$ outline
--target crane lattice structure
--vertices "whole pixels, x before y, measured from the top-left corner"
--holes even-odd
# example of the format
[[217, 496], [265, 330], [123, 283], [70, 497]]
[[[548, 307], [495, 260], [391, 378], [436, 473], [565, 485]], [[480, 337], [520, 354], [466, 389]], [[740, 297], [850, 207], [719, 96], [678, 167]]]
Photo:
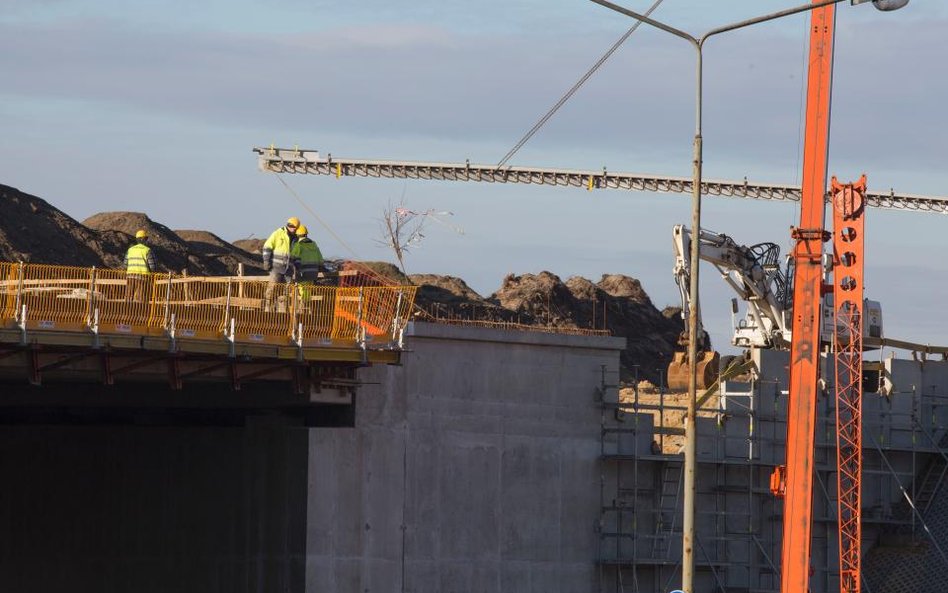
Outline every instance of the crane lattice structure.
[[[576, 170], [488, 165], [482, 164], [371, 160], [340, 158], [329, 155], [321, 157], [319, 151], [270, 147], [266, 148], [256, 147], [260, 170], [277, 173], [380, 178], [509, 183], [572, 187], [590, 189], [612, 189], [648, 192], [692, 194], [693, 182], [691, 178], [608, 172], [607, 170]], [[701, 189], [703, 195], [777, 201], [799, 202], [801, 198], [800, 186], [751, 182], [745, 181], [703, 180]], [[948, 197], [898, 193], [891, 189], [889, 192], [865, 192], [866, 206], [874, 208], [948, 214]]]

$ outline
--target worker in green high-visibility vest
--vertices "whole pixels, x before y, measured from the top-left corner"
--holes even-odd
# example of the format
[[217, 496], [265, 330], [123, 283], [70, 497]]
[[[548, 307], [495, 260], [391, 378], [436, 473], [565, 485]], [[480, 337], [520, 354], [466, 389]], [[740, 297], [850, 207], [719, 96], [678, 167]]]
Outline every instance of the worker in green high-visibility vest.
[[151, 248], [147, 245], [148, 235], [144, 229], [140, 229], [135, 234], [136, 243], [129, 248], [125, 257], [125, 266], [127, 274], [127, 298], [135, 302], [147, 302], [150, 297], [150, 275], [156, 272], [156, 263]]
[[297, 240], [291, 248], [291, 260], [296, 279], [301, 282], [316, 282], [323, 263], [323, 257], [317, 244], [308, 235], [308, 228], [304, 225], [300, 225], [297, 229], [296, 234]]
[[323, 257], [317, 244], [308, 235], [308, 228], [304, 225], [300, 225], [296, 231], [297, 240], [291, 248], [291, 265], [295, 272], [295, 277], [299, 284], [298, 293], [305, 303], [309, 301], [313, 293], [313, 288], [316, 282], [323, 263]]

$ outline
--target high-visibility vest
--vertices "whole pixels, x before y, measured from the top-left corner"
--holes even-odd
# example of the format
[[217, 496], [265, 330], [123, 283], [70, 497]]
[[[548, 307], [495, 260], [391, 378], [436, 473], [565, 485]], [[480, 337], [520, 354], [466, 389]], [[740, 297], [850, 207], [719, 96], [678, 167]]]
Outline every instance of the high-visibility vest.
[[149, 247], [141, 242], [130, 247], [127, 252], [125, 260], [126, 270], [128, 274], [145, 275], [152, 272], [153, 262]]
[[291, 236], [286, 227], [281, 227], [274, 231], [264, 243], [262, 251], [262, 258], [265, 267], [272, 262], [272, 266], [275, 271], [281, 273], [285, 272], [289, 267], [291, 249], [295, 241], [295, 235]]
[[300, 300], [304, 305], [308, 303], [311, 299], [313, 295], [315, 289], [315, 285], [311, 282], [306, 281], [301, 283], [297, 284], [297, 292], [299, 296]]
[[316, 280], [318, 275], [319, 269], [323, 262], [323, 258], [320, 250], [317, 244], [307, 237], [300, 238], [293, 246], [291, 253], [292, 259], [301, 278], [305, 280]]

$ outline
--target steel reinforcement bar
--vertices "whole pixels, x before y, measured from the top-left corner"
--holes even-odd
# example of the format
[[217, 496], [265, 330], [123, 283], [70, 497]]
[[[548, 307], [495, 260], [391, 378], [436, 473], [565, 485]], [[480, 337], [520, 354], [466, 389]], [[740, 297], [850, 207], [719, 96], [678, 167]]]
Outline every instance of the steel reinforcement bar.
[[[667, 177], [598, 171], [567, 170], [475, 164], [341, 159], [331, 156], [321, 157], [317, 151], [293, 149], [255, 147], [260, 170], [278, 173], [387, 178], [498, 183], [515, 183], [597, 189], [614, 189], [634, 191], [692, 194], [693, 179], [681, 177]], [[800, 186], [753, 183], [745, 181], [702, 180], [702, 191], [704, 195], [765, 200], [798, 202], [800, 198]], [[886, 193], [866, 192], [867, 206], [875, 208], [940, 213], [948, 213], [948, 197], [902, 194], [891, 190]]]

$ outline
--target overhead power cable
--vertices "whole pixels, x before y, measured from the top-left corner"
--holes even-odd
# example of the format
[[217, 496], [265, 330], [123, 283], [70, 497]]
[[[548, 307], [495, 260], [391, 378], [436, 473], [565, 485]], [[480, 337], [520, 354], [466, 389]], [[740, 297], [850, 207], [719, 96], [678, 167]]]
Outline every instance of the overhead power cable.
[[[634, 25], [615, 42], [611, 47], [555, 104], [517, 143], [500, 161], [497, 165], [498, 168], [503, 167], [534, 135], [573, 95], [612, 55], [635, 31], [642, 22], [637, 20]], [[663, 0], [658, 0], [644, 13], [647, 18], [661, 4]]]

